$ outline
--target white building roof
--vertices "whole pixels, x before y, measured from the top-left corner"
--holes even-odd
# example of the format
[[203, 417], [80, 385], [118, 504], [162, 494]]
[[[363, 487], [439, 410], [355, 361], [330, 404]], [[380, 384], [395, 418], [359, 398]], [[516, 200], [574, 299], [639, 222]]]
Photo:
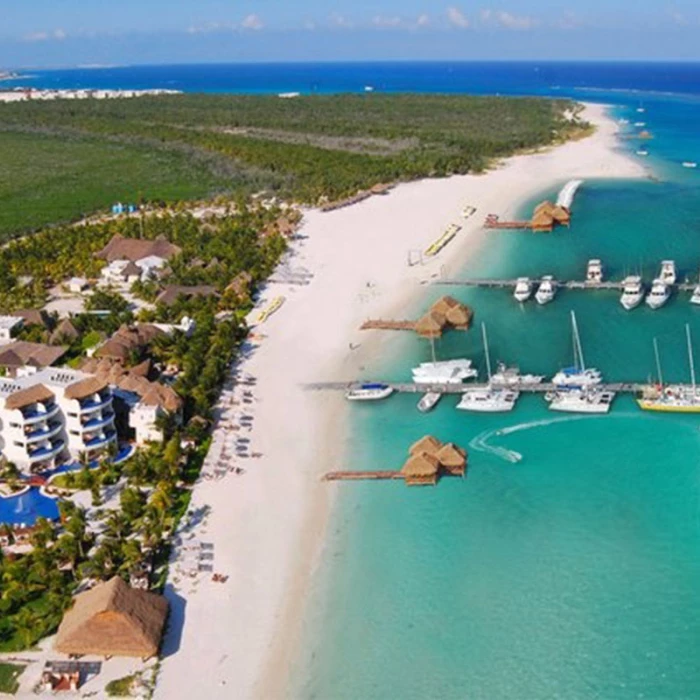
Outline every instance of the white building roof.
[[11, 330], [18, 326], [22, 325], [23, 321], [22, 317], [10, 316], [0, 316], [0, 329]]

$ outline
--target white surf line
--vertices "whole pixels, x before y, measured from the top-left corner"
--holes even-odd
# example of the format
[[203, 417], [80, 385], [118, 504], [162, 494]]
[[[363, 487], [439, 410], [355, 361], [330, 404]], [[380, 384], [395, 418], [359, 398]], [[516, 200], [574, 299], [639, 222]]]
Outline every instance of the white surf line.
[[518, 432], [545, 427], [552, 425], [577, 421], [609, 418], [648, 418], [644, 415], [635, 413], [616, 413], [612, 415], [576, 415], [538, 420], [486, 431], [478, 435], [470, 441], [469, 446], [472, 450], [489, 454], [511, 463], [518, 463], [523, 459], [523, 455], [517, 451], [498, 446], [491, 445], [488, 441], [492, 438], [512, 434]]

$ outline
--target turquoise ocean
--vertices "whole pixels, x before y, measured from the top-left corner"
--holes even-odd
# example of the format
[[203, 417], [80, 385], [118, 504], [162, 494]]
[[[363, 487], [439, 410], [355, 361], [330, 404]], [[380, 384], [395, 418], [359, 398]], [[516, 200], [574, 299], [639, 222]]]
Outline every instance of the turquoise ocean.
[[[541, 398], [525, 396], [511, 414], [475, 415], [455, 411], [456, 398], [446, 397], [431, 415], [418, 414], [414, 397], [403, 395], [379, 404], [352, 406], [346, 468], [399, 468], [409, 444], [426, 433], [461, 444], [470, 452], [467, 478], [443, 481], [435, 488], [411, 489], [394, 482], [341, 483], [323, 559], [309, 593], [301, 649], [289, 697], [323, 700], [389, 699], [700, 698], [700, 417], [644, 414], [630, 397], [618, 397], [609, 417], [585, 417], [550, 413]], [[551, 273], [561, 279], [581, 279], [589, 258], [602, 258], [609, 279], [640, 271], [650, 281], [663, 258], [675, 259], [681, 278], [697, 279], [700, 268], [700, 174], [680, 167], [683, 160], [700, 160], [700, 148], [695, 129], [700, 120], [700, 101], [688, 96], [641, 95], [646, 113], [639, 115], [640, 94], [615, 95], [615, 117], [644, 121], [655, 136], [647, 160], [657, 179], [648, 181], [585, 182], [574, 203], [572, 228], [547, 235], [497, 232], [461, 272], [462, 276], [511, 278]], [[550, 375], [572, 361], [570, 310], [577, 314], [587, 364], [601, 369], [609, 380], [645, 381], [654, 371], [653, 337], [658, 339], [665, 380], [690, 381], [683, 325], [689, 323], [700, 348], [700, 309], [689, 304], [687, 293], [679, 294], [662, 310], [622, 310], [617, 292], [561, 292], [550, 306], [516, 305], [508, 291], [429, 287], [413, 313], [446, 292], [471, 305], [488, 329], [492, 358], [518, 364], [525, 371]], [[366, 371], [372, 378], [407, 379], [414, 363], [431, 358], [427, 342], [405, 337], [391, 355]], [[440, 358], [471, 357], [485, 370], [479, 330], [445, 335], [437, 347]], [[545, 197], [555, 197], [561, 182], [523, 207], [524, 214]], [[621, 139], [620, 147], [634, 153], [638, 142]]]
[[[288, 695], [299, 700], [399, 700], [682, 699], [700, 697], [700, 417], [641, 413], [630, 397], [618, 397], [609, 417], [583, 417], [550, 413], [541, 398], [524, 396], [511, 414], [475, 415], [455, 411], [456, 398], [447, 398], [428, 416], [417, 413], [414, 396], [395, 396], [384, 403], [351, 407], [346, 468], [398, 468], [409, 444], [428, 432], [469, 449], [468, 477], [442, 481], [436, 488], [410, 489], [399, 483], [341, 483], [323, 557], [309, 587], [298, 657]], [[549, 235], [496, 233], [460, 274], [481, 278], [552, 274], [559, 278], [582, 278], [588, 258], [601, 258], [612, 280], [640, 270], [649, 281], [663, 258], [675, 259], [682, 277], [696, 279], [700, 269], [700, 171], [683, 169], [681, 161], [700, 161], [700, 66], [691, 64], [416, 64], [405, 63], [123, 67], [115, 69], [38, 72], [23, 81], [36, 87], [171, 88], [194, 92], [360, 92], [368, 83], [381, 91], [463, 92], [568, 96], [614, 105], [614, 117], [645, 122], [656, 138], [647, 144], [655, 181], [586, 182], [574, 201], [572, 228]], [[613, 292], [562, 292], [548, 307], [518, 306], [506, 291], [430, 287], [407, 313], [414, 314], [445, 292], [475, 307], [476, 320], [487, 324], [493, 358], [519, 364], [523, 371], [550, 374], [572, 361], [570, 310], [576, 310], [587, 364], [601, 369], [609, 380], [644, 380], [654, 372], [653, 338], [657, 337], [666, 380], [689, 381], [684, 325], [691, 324], [700, 363], [700, 308], [690, 306], [686, 292], [655, 313], [643, 306], [627, 314]], [[431, 357], [427, 343], [406, 337], [391, 343], [392, 352], [366, 371], [369, 378], [407, 379], [414, 363]], [[468, 356], [484, 367], [480, 333], [447, 334], [436, 349], [442, 359]], [[556, 196], [560, 182], [522, 207], [525, 215], [542, 198]], [[634, 154], [638, 142], [622, 139], [619, 147]]]

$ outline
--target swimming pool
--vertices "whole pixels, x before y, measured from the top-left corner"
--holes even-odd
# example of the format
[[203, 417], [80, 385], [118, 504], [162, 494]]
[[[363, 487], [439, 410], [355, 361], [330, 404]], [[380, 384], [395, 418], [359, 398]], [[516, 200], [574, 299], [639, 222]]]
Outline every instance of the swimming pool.
[[54, 521], [59, 518], [58, 500], [43, 495], [38, 487], [31, 487], [27, 492], [6, 498], [0, 496], [0, 524], [32, 526], [40, 516]]

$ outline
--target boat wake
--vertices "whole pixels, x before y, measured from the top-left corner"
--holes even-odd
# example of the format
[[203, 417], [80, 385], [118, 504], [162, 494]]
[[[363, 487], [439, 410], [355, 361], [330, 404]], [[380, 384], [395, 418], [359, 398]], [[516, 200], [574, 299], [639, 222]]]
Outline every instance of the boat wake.
[[523, 459], [523, 455], [517, 451], [494, 445], [488, 443], [492, 438], [510, 435], [518, 432], [545, 427], [556, 424], [587, 420], [618, 418], [643, 417], [635, 413], [618, 413], [613, 415], [577, 415], [544, 419], [522, 423], [493, 430], [486, 431], [473, 438], [469, 444], [470, 448], [475, 451], [490, 454], [510, 463], [518, 463]]

